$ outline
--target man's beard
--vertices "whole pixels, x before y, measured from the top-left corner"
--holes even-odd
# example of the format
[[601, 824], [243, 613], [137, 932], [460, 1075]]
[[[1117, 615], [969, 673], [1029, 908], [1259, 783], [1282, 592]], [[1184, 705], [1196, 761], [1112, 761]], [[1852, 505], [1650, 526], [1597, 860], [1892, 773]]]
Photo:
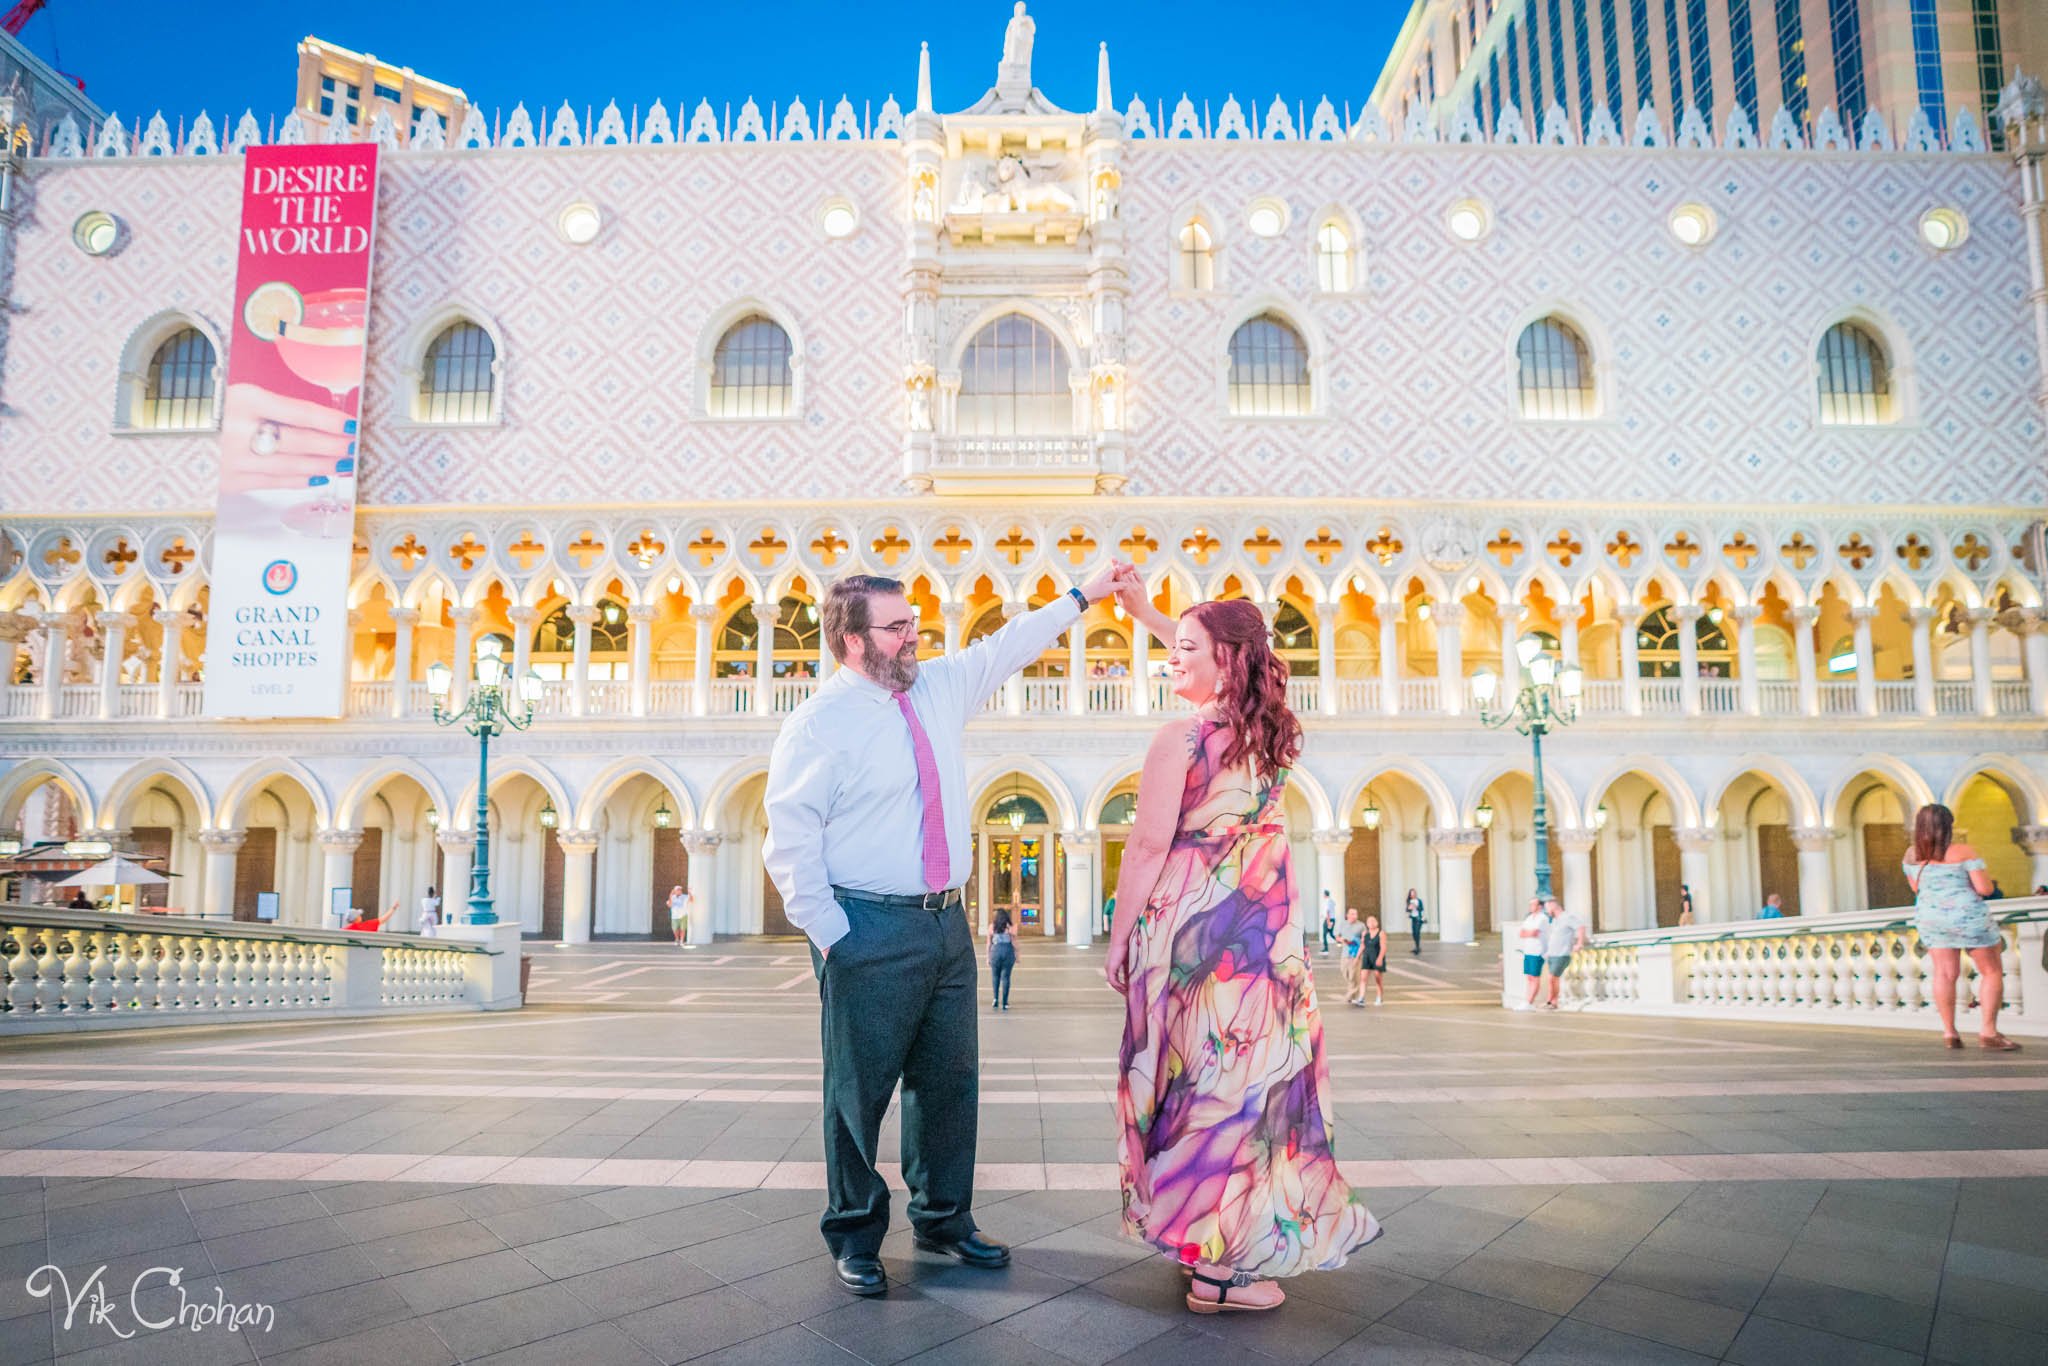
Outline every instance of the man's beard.
[[895, 655], [878, 654], [874, 662], [874, 680], [888, 691], [895, 692], [907, 691], [915, 681], [919, 665], [915, 644], [911, 644]]

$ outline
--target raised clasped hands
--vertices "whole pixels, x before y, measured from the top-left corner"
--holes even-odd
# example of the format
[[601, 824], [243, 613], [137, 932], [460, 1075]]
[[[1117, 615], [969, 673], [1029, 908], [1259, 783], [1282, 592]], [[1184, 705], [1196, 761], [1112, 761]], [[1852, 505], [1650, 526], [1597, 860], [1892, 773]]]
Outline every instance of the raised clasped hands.
[[1142, 592], [1142, 582], [1134, 564], [1113, 558], [1083, 586], [1081, 592], [1093, 604], [1113, 596], [1119, 596], [1130, 591]]

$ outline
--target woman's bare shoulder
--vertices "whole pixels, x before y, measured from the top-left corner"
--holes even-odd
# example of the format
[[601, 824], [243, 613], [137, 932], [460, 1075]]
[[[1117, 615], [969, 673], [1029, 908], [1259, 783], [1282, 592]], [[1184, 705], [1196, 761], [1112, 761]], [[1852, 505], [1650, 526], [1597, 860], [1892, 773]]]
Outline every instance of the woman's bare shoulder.
[[1150, 754], [1175, 753], [1191, 757], [1199, 737], [1200, 721], [1197, 717], [1182, 716], [1173, 718], [1163, 723], [1155, 733], [1149, 747]]
[[1961, 862], [1980, 857], [1972, 845], [1962, 842], [1951, 842], [1944, 860], [1950, 862]]

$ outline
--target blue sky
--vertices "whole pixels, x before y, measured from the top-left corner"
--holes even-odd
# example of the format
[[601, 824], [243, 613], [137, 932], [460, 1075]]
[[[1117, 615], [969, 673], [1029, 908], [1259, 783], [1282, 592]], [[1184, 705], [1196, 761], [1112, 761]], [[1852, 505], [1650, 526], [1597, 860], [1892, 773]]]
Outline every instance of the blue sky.
[[[914, 90], [918, 43], [933, 44], [935, 103], [943, 110], [966, 106], [992, 83], [1010, 10], [1009, 0], [980, 0], [937, 6], [818, 3], [813, 0], [661, 4], [560, 2], [319, 4], [277, 0], [188, 6], [156, 0], [51, 0], [20, 36], [37, 53], [85, 79], [90, 97], [129, 120], [161, 109], [174, 121], [198, 112], [280, 114], [292, 104], [296, 42], [310, 33], [462, 87], [482, 107], [632, 104], [759, 99], [834, 103], [843, 92], [858, 106], [893, 92], [907, 108]], [[1110, 4], [1036, 0], [1035, 81], [1058, 105], [1092, 107], [1096, 44], [1109, 42], [1117, 104], [1123, 108], [1134, 92], [1170, 105], [1183, 91], [1219, 106], [1227, 94], [1313, 106], [1319, 95], [1355, 109], [1366, 99], [1409, 6], [1407, 1]]]

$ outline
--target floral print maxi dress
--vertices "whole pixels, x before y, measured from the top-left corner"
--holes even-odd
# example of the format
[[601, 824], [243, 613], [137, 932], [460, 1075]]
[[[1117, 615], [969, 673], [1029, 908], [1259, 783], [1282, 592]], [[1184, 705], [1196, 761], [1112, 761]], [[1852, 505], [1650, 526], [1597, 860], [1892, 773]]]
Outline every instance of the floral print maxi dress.
[[1283, 817], [1285, 770], [1268, 783], [1220, 763], [1231, 732], [1206, 719], [1199, 723], [1171, 853], [1133, 931], [1118, 1097], [1124, 1232], [1188, 1263], [1205, 1262], [1268, 1278], [1336, 1268], [1377, 1230], [1367, 1209], [1338, 1173], [1332, 1147], [1328, 1073]]

